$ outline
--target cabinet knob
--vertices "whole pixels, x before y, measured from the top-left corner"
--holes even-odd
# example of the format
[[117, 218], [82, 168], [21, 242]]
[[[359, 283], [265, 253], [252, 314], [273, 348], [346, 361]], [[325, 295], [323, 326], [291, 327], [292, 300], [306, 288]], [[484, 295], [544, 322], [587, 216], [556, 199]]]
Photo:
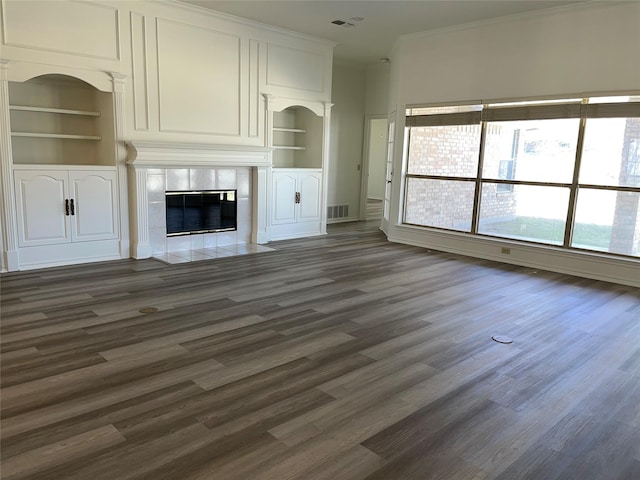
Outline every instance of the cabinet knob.
[[71, 215], [75, 215], [75, 212], [74, 199], [70, 199], [70, 201]]
[[301, 197], [300, 192], [296, 192], [295, 195], [295, 203], [298, 204], [300, 203], [301, 199]]
[[69, 199], [65, 199], [65, 215], [68, 216], [69, 216], [70, 209], [69, 204]]

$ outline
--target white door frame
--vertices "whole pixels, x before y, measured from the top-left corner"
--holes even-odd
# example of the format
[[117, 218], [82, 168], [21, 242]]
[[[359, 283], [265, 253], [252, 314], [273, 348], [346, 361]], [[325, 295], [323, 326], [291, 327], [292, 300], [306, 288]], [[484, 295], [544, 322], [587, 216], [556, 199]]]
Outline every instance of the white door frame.
[[[370, 157], [369, 153], [369, 143], [371, 131], [371, 120], [382, 119], [388, 120], [387, 114], [373, 114], [365, 116], [365, 126], [362, 163], [361, 174], [361, 189], [360, 200], [359, 219], [363, 221], [366, 220], [367, 212], [368, 184], [369, 166], [370, 168], [369, 161]], [[385, 141], [386, 146], [387, 141]]]

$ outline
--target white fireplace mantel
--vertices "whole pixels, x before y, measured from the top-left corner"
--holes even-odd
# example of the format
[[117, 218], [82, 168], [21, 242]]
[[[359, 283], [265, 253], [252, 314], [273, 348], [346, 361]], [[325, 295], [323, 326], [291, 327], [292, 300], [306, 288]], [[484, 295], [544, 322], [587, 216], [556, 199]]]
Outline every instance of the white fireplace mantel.
[[129, 158], [128, 163], [135, 168], [175, 168], [222, 167], [234, 166], [239, 167], [271, 167], [271, 154], [274, 148], [246, 146], [235, 146], [204, 144], [181, 143], [143, 142], [132, 141], [127, 143], [129, 151]]
[[148, 170], [157, 168], [168, 169], [195, 168], [250, 167], [252, 171], [251, 192], [252, 215], [251, 224], [251, 242], [256, 243], [267, 243], [270, 239], [268, 218], [269, 206], [269, 184], [272, 162], [272, 148], [248, 146], [235, 146], [183, 143], [145, 142], [132, 141], [127, 143], [129, 157], [127, 162], [131, 169], [132, 177], [129, 182], [131, 193], [132, 238], [132, 256], [138, 259], [151, 257], [152, 252], [149, 235], [149, 223], [147, 178]]

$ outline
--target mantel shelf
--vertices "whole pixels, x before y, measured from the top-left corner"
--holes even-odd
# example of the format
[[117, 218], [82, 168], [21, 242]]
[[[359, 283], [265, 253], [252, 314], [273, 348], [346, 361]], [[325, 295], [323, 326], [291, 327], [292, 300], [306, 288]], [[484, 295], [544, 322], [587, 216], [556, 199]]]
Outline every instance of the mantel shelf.
[[99, 117], [101, 112], [66, 109], [57, 108], [39, 107], [28, 106], [14, 105], [10, 105], [10, 110], [18, 111], [37, 112], [43, 113], [62, 114], [73, 115], [86, 116]]
[[195, 168], [234, 167], [271, 167], [271, 153], [273, 148], [252, 146], [182, 143], [133, 141], [127, 143], [129, 154], [128, 164], [137, 169], [154, 168]]
[[101, 136], [85, 135], [59, 134], [38, 133], [28, 132], [12, 132], [10, 136], [17, 137], [44, 138], [59, 139], [78, 140], [82, 140], [99, 141], [103, 138]]

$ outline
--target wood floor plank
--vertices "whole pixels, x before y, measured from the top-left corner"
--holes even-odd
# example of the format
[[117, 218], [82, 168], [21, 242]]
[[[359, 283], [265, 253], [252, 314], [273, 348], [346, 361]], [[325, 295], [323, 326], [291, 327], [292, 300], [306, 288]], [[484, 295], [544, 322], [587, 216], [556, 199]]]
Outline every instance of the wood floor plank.
[[[125, 260], [2, 274], [0, 306], [0, 449], [3, 480], [285, 480], [568, 479], [591, 480], [640, 478], [640, 293], [639, 289], [388, 242], [374, 222], [331, 224], [328, 235], [274, 242], [272, 252], [171, 265], [155, 260]], [[491, 339], [494, 334], [511, 336], [513, 343], [504, 345]]]
[[0, 465], [4, 480], [24, 478], [30, 474], [71, 460], [75, 458], [79, 458], [125, 441], [124, 437], [111, 425], [106, 425], [46, 446], [43, 446], [15, 456], [6, 458]]

